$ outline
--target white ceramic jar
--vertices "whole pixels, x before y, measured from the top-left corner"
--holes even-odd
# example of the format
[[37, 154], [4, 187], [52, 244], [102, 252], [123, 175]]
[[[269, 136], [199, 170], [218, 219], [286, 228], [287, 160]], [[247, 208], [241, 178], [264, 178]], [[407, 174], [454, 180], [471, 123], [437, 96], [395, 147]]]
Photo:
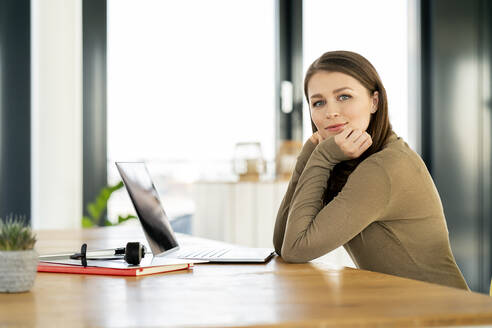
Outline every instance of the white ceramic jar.
[[33, 249], [31, 250], [9, 251], [0, 251], [0, 292], [13, 293], [29, 291], [33, 286], [37, 271], [37, 267], [39, 259], [38, 253]]

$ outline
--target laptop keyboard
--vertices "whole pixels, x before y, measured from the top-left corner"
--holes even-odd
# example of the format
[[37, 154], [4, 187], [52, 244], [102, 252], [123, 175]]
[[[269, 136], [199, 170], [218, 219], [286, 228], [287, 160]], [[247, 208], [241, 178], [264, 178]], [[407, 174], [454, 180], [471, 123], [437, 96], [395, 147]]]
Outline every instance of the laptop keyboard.
[[190, 259], [217, 259], [221, 257], [229, 251], [231, 249], [207, 249], [205, 250], [202, 249], [198, 250], [190, 250], [192, 251], [187, 250], [187, 251], [179, 254], [179, 258]]

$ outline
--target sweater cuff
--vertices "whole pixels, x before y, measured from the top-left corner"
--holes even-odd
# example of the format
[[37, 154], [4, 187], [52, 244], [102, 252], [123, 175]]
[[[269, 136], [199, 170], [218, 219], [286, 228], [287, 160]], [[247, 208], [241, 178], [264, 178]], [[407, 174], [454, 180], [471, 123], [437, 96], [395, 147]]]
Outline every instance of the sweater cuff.
[[335, 165], [343, 161], [349, 160], [351, 158], [346, 155], [343, 152], [340, 148], [336, 143], [334, 136], [324, 140], [317, 146], [317, 150], [326, 161], [334, 166]]

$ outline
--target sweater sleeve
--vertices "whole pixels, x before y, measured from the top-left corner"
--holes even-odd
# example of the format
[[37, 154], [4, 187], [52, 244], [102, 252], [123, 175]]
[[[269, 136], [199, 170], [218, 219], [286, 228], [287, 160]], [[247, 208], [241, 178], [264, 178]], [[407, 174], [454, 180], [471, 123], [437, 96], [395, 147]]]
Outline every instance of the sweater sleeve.
[[279, 208], [274, 228], [273, 242], [275, 250], [278, 255], [281, 255], [281, 249], [283, 241], [285, 231], [285, 227], [292, 197], [294, 193], [296, 185], [303, 170], [316, 145], [308, 139], [305, 143], [297, 159], [297, 161], [285, 195]]
[[358, 166], [350, 175], [345, 185], [336, 197], [323, 208], [323, 197], [331, 172], [336, 164], [347, 159], [332, 137], [320, 143], [309, 159], [297, 183], [290, 205], [281, 251], [282, 258], [288, 262], [306, 262], [323, 255], [348, 242], [370, 224], [379, 218], [388, 204], [391, 192], [390, 180], [385, 170], [374, 157], [370, 157], [363, 161]]

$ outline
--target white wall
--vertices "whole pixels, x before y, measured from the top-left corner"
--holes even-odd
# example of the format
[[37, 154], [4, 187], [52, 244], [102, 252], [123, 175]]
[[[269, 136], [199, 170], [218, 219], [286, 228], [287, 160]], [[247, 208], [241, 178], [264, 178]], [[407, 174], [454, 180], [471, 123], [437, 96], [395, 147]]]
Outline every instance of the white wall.
[[31, 0], [31, 58], [32, 80], [31, 85], [32, 107], [32, 192], [32, 224], [35, 229], [56, 229], [80, 227], [82, 212], [82, 5], [81, 0]]

